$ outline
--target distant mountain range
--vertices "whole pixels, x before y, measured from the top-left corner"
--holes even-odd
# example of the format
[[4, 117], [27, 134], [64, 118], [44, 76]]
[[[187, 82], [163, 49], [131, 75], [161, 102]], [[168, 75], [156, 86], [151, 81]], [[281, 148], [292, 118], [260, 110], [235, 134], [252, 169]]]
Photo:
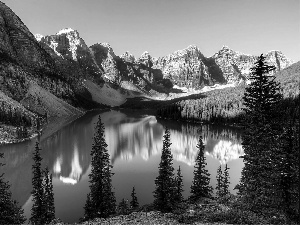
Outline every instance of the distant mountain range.
[[[10, 121], [14, 120], [14, 115], [23, 115], [18, 120], [21, 125], [25, 121], [33, 127], [38, 127], [38, 119], [43, 122], [57, 118], [81, 115], [85, 110], [95, 108], [120, 105], [129, 97], [145, 95], [150, 96], [164, 94], [171, 92], [173, 87], [178, 87], [198, 89], [206, 85], [223, 84], [237, 84], [247, 81], [249, 70], [253, 65], [257, 57], [236, 52], [225, 46], [211, 57], [205, 57], [196, 46], [189, 46], [185, 49], [177, 51], [167, 56], [156, 58], [145, 52], [138, 58], [127, 52], [120, 56], [116, 56], [111, 46], [106, 43], [98, 43], [88, 47], [76, 30], [69, 28], [64, 29], [53, 35], [43, 36], [38, 34], [34, 36], [21, 20], [8, 6], [0, 1], [0, 113], [11, 116]], [[275, 65], [278, 72], [294, 63], [285, 57], [280, 51], [271, 51], [266, 53], [268, 64]], [[14, 136], [13, 131], [0, 128], [0, 132], [8, 139]], [[0, 143], [6, 141], [0, 138]]]
[[[257, 59], [257, 56], [249, 55], [237, 52], [225, 46], [211, 57], [205, 57], [201, 52], [197, 46], [191, 45], [185, 49], [177, 51], [167, 56], [157, 58], [153, 57], [146, 51], [138, 58], [127, 52], [120, 56], [116, 56], [111, 46], [107, 43], [98, 43], [88, 47], [77, 31], [70, 28], [65, 28], [54, 35], [44, 36], [39, 34], [35, 35], [36, 38], [53, 57], [58, 57], [76, 62], [81, 69], [85, 71], [88, 76], [96, 78], [100, 75], [104, 80], [113, 82], [121, 85], [127, 81], [131, 82], [138, 87], [147, 91], [151, 89], [161, 92], [175, 85], [188, 88], [200, 88], [206, 85], [237, 83], [247, 80], [251, 68]], [[274, 50], [265, 54], [269, 64], [275, 66], [277, 72], [291, 65], [293, 62], [286, 57], [282, 52]]]

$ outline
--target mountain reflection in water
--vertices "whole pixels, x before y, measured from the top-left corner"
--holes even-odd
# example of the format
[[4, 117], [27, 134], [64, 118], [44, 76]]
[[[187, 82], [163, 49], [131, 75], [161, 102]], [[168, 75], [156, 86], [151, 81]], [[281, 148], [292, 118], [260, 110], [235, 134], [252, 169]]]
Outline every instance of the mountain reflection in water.
[[[103, 115], [105, 126], [105, 133], [109, 151], [111, 156], [112, 164], [119, 158], [123, 160], [129, 160], [139, 154], [144, 160], [148, 160], [153, 155], [161, 154], [162, 144], [162, 137], [164, 133], [163, 120], [159, 124], [154, 116], [148, 116], [138, 119], [128, 119], [125, 114], [118, 112], [111, 113], [107, 113], [110, 117]], [[173, 158], [189, 165], [193, 165], [197, 154], [197, 150], [196, 146], [200, 135], [202, 135], [204, 143], [206, 146], [205, 150], [207, 154], [219, 160], [221, 164], [225, 164], [230, 161], [239, 158], [243, 153], [240, 137], [230, 130], [219, 132], [212, 129], [208, 126], [202, 126], [202, 133], [199, 129], [200, 125], [195, 129], [198, 126], [185, 124], [175, 128], [170, 128]]]
[[[230, 168], [231, 190], [239, 180], [242, 162], [239, 158], [243, 153], [239, 131], [231, 128], [216, 126], [204, 126], [157, 119], [153, 115], [146, 116], [130, 111], [130, 116], [118, 111], [108, 111], [100, 112], [101, 119], [105, 126], [105, 136], [115, 175], [113, 177], [113, 184], [118, 202], [122, 197], [129, 198], [132, 186], [136, 187], [140, 204], [151, 203], [154, 187], [154, 180], [157, 175], [165, 125], [170, 129], [172, 143], [171, 148], [173, 154], [175, 170], [180, 164], [184, 178], [184, 196], [188, 197], [193, 175], [193, 167], [197, 152], [197, 146], [199, 135], [203, 136], [207, 158], [207, 167], [211, 175], [211, 182], [214, 187], [217, 167], [221, 164], [228, 163]], [[76, 222], [83, 214], [83, 208], [89, 188], [88, 177], [90, 170], [91, 157], [90, 153], [93, 141], [94, 127], [98, 118], [99, 112], [94, 111], [89, 113], [66, 126], [49, 137], [45, 138], [43, 136], [39, 139], [42, 150], [42, 167], [47, 166], [53, 175], [53, 179], [55, 199], [56, 216], [67, 222]], [[4, 159], [0, 162], [6, 163], [4, 167], [5, 179], [10, 182], [13, 196], [24, 208], [26, 216], [30, 216], [31, 198], [31, 167], [33, 163], [32, 156], [36, 139], [23, 143], [1, 146], [0, 151], [4, 153]]]

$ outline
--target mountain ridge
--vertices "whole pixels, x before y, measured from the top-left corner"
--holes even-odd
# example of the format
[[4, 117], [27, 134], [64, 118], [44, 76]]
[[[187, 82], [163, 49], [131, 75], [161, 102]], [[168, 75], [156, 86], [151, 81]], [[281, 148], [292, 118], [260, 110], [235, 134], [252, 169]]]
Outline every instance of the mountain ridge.
[[[161, 81], [164, 79], [169, 79], [173, 85], [177, 85], [180, 87], [194, 88], [199, 89], [205, 85], [224, 84], [232, 83], [237, 84], [248, 79], [250, 70], [257, 58], [256, 56], [235, 51], [224, 45], [220, 50], [209, 57], [204, 56], [196, 45], [190, 45], [186, 48], [174, 52], [168, 55], [161, 57], [152, 57], [148, 51], [143, 52], [141, 56], [137, 57], [127, 51], [119, 56], [114, 53], [113, 49], [109, 43], [99, 43], [99, 42], [88, 47], [92, 52], [91, 58], [95, 57], [95, 53], [102, 56], [97, 59], [93, 59], [94, 62], [101, 71], [103, 77], [112, 82], [121, 83], [121, 80], [129, 80], [138, 84], [143, 88], [150, 89], [158, 83], [165, 87], [170, 87]], [[294, 62], [288, 59], [281, 51], [275, 50], [270, 50], [265, 54], [269, 62], [277, 68], [276, 72], [287, 67]], [[79, 32], [70, 28], [66, 28], [56, 33], [56, 34], [76, 32], [79, 36]], [[159, 71], [160, 75], [155, 75], [152, 70]], [[140, 77], [140, 81], [134, 81], [133, 77]], [[40, 36], [37, 36], [38, 40], [40, 40]], [[142, 82], [146, 79], [146, 84]], [[147, 84], [147, 81], [153, 85]]]

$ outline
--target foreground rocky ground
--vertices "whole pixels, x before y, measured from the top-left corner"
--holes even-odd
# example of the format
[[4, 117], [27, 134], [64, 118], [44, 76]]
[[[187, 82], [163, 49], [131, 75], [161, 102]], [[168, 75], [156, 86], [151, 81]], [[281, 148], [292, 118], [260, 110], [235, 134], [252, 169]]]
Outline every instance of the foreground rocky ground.
[[[78, 225], [115, 225], [124, 224], [142, 225], [146, 224], [151, 225], [160, 225], [167, 224], [172, 225], [183, 224], [187, 224], [185, 223], [179, 223], [174, 214], [168, 213], [164, 213], [152, 211], [150, 212], [135, 212], [128, 215], [121, 215], [114, 217], [106, 219], [100, 219], [98, 218], [92, 221], [87, 221], [83, 223], [79, 223]], [[195, 222], [191, 224], [199, 225], [218, 224], [225, 224], [223, 223], [207, 223]], [[64, 225], [67, 223], [57, 222], [56, 225]]]
[[[249, 211], [243, 211], [233, 195], [228, 199], [226, 204], [224, 204], [215, 200], [203, 199], [198, 202], [193, 204], [185, 202], [177, 206], [177, 209], [172, 212], [174, 213], [163, 213], [158, 211], [154, 211], [151, 205], [142, 206], [137, 212], [132, 212], [127, 215], [118, 215], [105, 219], [101, 218], [97, 218], [93, 220], [80, 223], [74, 223], [74, 225], [117, 225], [121, 224], [128, 225], [130, 224], [135, 225], [162, 225], [166, 224], [171, 225], [187, 224], [200, 225], [208, 225], [212, 224], [216, 225], [229, 224], [251, 224], [255, 225], [262, 224], [260, 225], [271, 224], [290, 224], [295, 225], [300, 223], [293, 222], [289, 223], [284, 215], [277, 213], [272, 213], [266, 212], [259, 215]], [[68, 224], [57, 219], [50, 224], [53, 225], [64, 225]]]

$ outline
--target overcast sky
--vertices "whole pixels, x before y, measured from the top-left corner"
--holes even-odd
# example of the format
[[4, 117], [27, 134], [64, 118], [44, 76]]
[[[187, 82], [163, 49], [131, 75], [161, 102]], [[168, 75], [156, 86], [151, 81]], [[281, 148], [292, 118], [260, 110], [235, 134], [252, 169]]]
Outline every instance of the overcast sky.
[[61, 29], [69, 27], [77, 30], [88, 46], [96, 43], [109, 42], [117, 55], [128, 51], [138, 57], [145, 51], [156, 57], [163, 56], [184, 48], [191, 44], [196, 45], [205, 56], [211, 56], [225, 45], [234, 50], [249, 54], [257, 55], [273, 50], [280, 50], [289, 58], [295, 61], [300, 61], [300, 0], [163, 0], [1, 0], [17, 14], [33, 34], [39, 33], [43, 35], [55, 34]]

